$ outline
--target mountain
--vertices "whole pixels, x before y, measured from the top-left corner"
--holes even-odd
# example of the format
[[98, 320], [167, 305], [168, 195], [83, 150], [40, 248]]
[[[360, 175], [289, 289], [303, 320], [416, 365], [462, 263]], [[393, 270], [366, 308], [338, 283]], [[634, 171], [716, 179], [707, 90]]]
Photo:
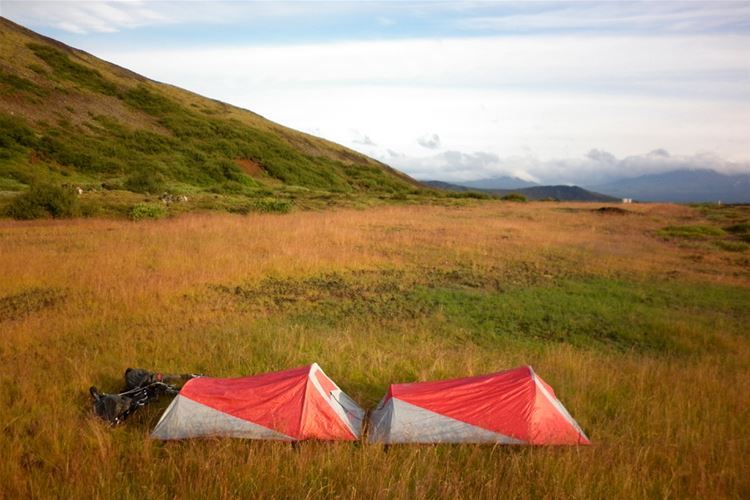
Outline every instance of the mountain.
[[83, 191], [104, 189], [125, 196], [129, 192], [190, 194], [196, 198], [279, 196], [291, 197], [320, 192], [346, 196], [369, 192], [384, 196], [423, 192], [420, 183], [386, 165], [337, 144], [276, 124], [250, 111], [151, 80], [0, 18], [0, 192], [23, 191], [30, 185], [40, 182], [81, 187]]
[[652, 174], [626, 179], [622, 179], [605, 184], [591, 187], [591, 189], [618, 197], [627, 197], [642, 201], [656, 201], [688, 203], [693, 202], [714, 202], [721, 201], [727, 203], [750, 203], [750, 174], [730, 175], [722, 174], [712, 170], [703, 169], [701, 170], [678, 170], [657, 174]]
[[[557, 185], [559, 186], [535, 186], [517, 189], [480, 189], [474, 190], [500, 197], [515, 193], [520, 194], [531, 200], [581, 201], [590, 202], [614, 202], [620, 199], [587, 190], [577, 186]], [[423, 181], [423, 184], [436, 189], [461, 192], [472, 191], [471, 188], [461, 185], [453, 184], [442, 181]]]
[[471, 181], [465, 181], [457, 182], [456, 184], [476, 189], [516, 189], [537, 186], [538, 184], [526, 181], [516, 177], [504, 176], [500, 177], [487, 178]]

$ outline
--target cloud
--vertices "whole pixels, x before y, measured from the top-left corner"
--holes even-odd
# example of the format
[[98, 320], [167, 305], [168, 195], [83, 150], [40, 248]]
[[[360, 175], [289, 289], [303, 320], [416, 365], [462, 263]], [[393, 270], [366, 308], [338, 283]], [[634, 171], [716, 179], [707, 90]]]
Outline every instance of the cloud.
[[417, 178], [427, 180], [432, 179], [454, 181], [464, 181], [503, 176], [510, 176], [537, 183], [539, 179], [525, 169], [527, 163], [519, 158], [500, 158], [497, 154], [488, 152], [480, 152], [466, 153], [458, 151], [446, 151], [430, 157], [415, 158], [402, 155], [391, 158], [392, 164]]
[[185, 0], [181, 1], [108, 0], [3, 0], [3, 15], [24, 25], [52, 27], [75, 34], [110, 33], [126, 29], [175, 24], [209, 25], [216, 24], [251, 24], [275, 18], [291, 18], [302, 21], [313, 16], [330, 15], [348, 11], [353, 7], [339, 2], [324, 3], [302, 2], [250, 2], [226, 0], [206, 1]]
[[102, 33], [110, 33], [129, 28], [135, 28], [155, 24], [162, 24], [171, 22], [169, 17], [155, 9], [148, 2], [136, 0], [104, 1], [100, 0], [88, 1], [76, 1], [66, 0], [50, 1], [26, 0], [22, 1], [3, 0], [3, 15], [16, 20], [23, 24], [34, 25], [39, 24], [52, 27], [75, 34], [85, 34], [93, 32]]
[[243, 86], [261, 83], [267, 85], [366, 85], [487, 89], [538, 92], [590, 93], [629, 95], [654, 95], [667, 98], [681, 97], [749, 99], [750, 91], [747, 82], [747, 48], [750, 36], [639, 37], [611, 36], [580, 38], [561, 36], [540, 36], [536, 37], [503, 37], [356, 41], [286, 45], [205, 47], [201, 48], [130, 50], [126, 47], [110, 49], [108, 55], [125, 64], [160, 74], [168, 73], [197, 76], [196, 64], [200, 64], [199, 77], [205, 81], [220, 79], [234, 81]]
[[672, 155], [664, 149], [656, 149], [645, 154], [628, 156], [619, 159], [607, 151], [593, 149], [579, 158], [564, 158], [541, 160], [533, 156], [517, 156], [501, 157], [493, 153], [483, 152], [467, 153], [448, 151], [433, 156], [416, 158], [400, 155], [390, 160], [394, 165], [419, 179], [434, 179], [448, 181], [468, 181], [495, 177], [508, 176], [545, 184], [575, 184], [585, 186], [593, 186], [619, 179], [678, 170], [691, 170], [708, 169], [727, 174], [750, 173], [750, 162], [732, 162], [712, 153], [703, 152], [692, 155]]
[[460, 36], [469, 33], [532, 34], [566, 33], [589, 34], [636, 33], [747, 33], [750, 19], [750, 5], [739, 1], [685, 2], [514, 2], [339, 2], [301, 1], [256, 2], [227, 0], [204, 1], [86, 0], [2, 0], [3, 16], [36, 26], [53, 27], [77, 34], [114, 31], [142, 26], [171, 24], [200, 25], [232, 25], [250, 26], [281, 19], [285, 24], [308, 25], [316, 19], [336, 20], [337, 29], [329, 36], [338, 37], [338, 33], [350, 34], [349, 28], [362, 32], [362, 28], [373, 28], [381, 35], [391, 33], [396, 24], [400, 29], [394, 32], [403, 35], [402, 29], [440, 36]]
[[570, 3], [517, 5], [500, 12], [487, 12], [459, 17], [455, 22], [462, 28], [482, 31], [523, 32], [567, 32], [574, 31], [578, 34], [589, 32], [598, 33], [628, 32], [695, 33], [718, 32], [746, 32], [750, 15], [750, 5], [741, 2], [713, 1], [707, 2], [575, 2]]
[[368, 146], [376, 146], [378, 145], [374, 142], [372, 140], [368, 135], [364, 134], [358, 134], [357, 138], [356, 138], [351, 141], [355, 144], [363, 145]]
[[440, 138], [438, 134], [431, 134], [433, 135], [428, 135], [421, 137], [417, 139], [417, 143], [421, 146], [428, 149], [436, 149], [440, 148], [441, 144]]
[[391, 18], [383, 16], [377, 16], [376, 19], [377, 24], [381, 26], [386, 27], [394, 26], [397, 22], [397, 21]]

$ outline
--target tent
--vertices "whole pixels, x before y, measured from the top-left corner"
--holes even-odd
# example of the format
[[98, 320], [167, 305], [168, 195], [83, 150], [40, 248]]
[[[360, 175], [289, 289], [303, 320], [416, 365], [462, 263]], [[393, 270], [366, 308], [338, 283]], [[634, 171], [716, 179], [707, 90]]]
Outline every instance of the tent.
[[357, 440], [360, 436], [364, 411], [344, 393], [339, 388], [321, 369], [316, 363], [308, 366], [277, 372], [237, 378], [221, 378], [199, 377], [188, 381], [166, 410], [153, 431], [152, 437], [166, 440], [199, 437], [224, 436], [251, 439], [264, 439], [294, 441], [307, 439], [330, 440]]
[[543, 381], [529, 365], [493, 374], [441, 381], [410, 383], [391, 385], [386, 395], [369, 417], [369, 441], [388, 444], [395, 443], [481, 443], [561, 445], [590, 444], [588, 438], [556, 397], [552, 388]]

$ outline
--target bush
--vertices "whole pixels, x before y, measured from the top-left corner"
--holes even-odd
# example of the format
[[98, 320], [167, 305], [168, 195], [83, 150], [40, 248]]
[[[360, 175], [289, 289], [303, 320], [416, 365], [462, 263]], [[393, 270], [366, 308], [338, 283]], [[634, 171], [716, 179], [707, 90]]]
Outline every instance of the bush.
[[725, 230], [731, 233], [735, 234], [739, 234], [750, 233], [750, 223], [744, 222], [742, 223], [738, 223], [725, 228]]
[[511, 193], [502, 197], [501, 196], [501, 200], [515, 202], [526, 202], [528, 201], [527, 197], [521, 194], [517, 193]]
[[9, 148], [16, 145], [23, 146], [33, 146], [37, 143], [33, 132], [22, 118], [0, 112], [0, 149]]
[[77, 83], [94, 91], [110, 95], [115, 95], [117, 91], [116, 85], [106, 79], [96, 70], [73, 61], [69, 58], [67, 54], [50, 46], [34, 43], [27, 43], [27, 47], [33, 51], [35, 55], [48, 64], [52, 69], [55, 75], [61, 78]]
[[270, 213], [288, 213], [292, 206], [290, 201], [269, 198], [267, 199], [260, 199], [253, 202], [253, 209], [259, 212]]
[[144, 168], [133, 173], [124, 181], [124, 186], [127, 190], [139, 193], [150, 194], [154, 194], [164, 190], [164, 177], [159, 173], [151, 169]]
[[47, 217], [61, 218], [72, 217], [79, 213], [79, 207], [77, 195], [71, 190], [50, 184], [36, 184], [31, 187], [29, 191], [16, 197], [7, 208], [7, 215], [17, 219], [33, 219]]
[[167, 215], [167, 211], [162, 205], [143, 203], [139, 203], [131, 208], [129, 212], [129, 218], [132, 220], [137, 221], [145, 219], [158, 219]]

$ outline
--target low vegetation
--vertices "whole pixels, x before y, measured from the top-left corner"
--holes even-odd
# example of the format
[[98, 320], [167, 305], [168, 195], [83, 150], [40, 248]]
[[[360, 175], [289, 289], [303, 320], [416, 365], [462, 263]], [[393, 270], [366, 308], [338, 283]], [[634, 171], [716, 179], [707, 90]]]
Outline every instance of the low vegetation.
[[[102, 218], [22, 222], [0, 219], [0, 420], [2, 424], [0, 483], [8, 497], [64, 496], [69, 497], [350, 497], [446, 498], [549, 497], [671, 497], [742, 498], [750, 495], [750, 442], [747, 438], [750, 396], [740, 389], [750, 383], [750, 262], [744, 253], [720, 248], [713, 241], [738, 241], [750, 219], [747, 206], [711, 209], [662, 205], [632, 205], [626, 218], [603, 216], [585, 204], [469, 202], [462, 206], [380, 206], [366, 210], [297, 211], [286, 215], [254, 213], [247, 215], [179, 213], [181, 202], [165, 206], [172, 216], [154, 224]], [[480, 374], [529, 363], [548, 381], [594, 443], [588, 448], [541, 448], [474, 446], [394, 446], [388, 450], [364, 443], [304, 443], [295, 448], [285, 443], [213, 439], [171, 443], [153, 442], [148, 436], [165, 404], [146, 408], [121, 427], [110, 429], [90, 414], [87, 390], [91, 383], [115, 392], [126, 366], [226, 376], [251, 374], [317, 362], [362, 406], [373, 407], [390, 384]], [[708, 239], [662, 238], [660, 229], [684, 226], [710, 228]]]
[[157, 204], [139, 203], [132, 207], [129, 213], [129, 216], [132, 220], [137, 221], [145, 219], [157, 219], [167, 216], [167, 211], [164, 206]]
[[16, 219], [33, 219], [46, 217], [61, 218], [69, 218], [80, 214], [79, 204], [76, 193], [72, 189], [43, 183], [32, 185], [30, 189], [14, 198], [6, 209], [6, 214]]
[[750, 218], [750, 205], [702, 205], [697, 207], [703, 215], [703, 223], [690, 225], [671, 225], [659, 230], [657, 234], [666, 240], [676, 242], [682, 246], [697, 247], [708, 244], [729, 252], [744, 252], [750, 249], [750, 226], [748, 222]]
[[516, 193], [511, 193], [501, 197], [501, 199], [505, 201], [520, 202], [524, 202], [528, 201], [527, 197], [522, 194]]

